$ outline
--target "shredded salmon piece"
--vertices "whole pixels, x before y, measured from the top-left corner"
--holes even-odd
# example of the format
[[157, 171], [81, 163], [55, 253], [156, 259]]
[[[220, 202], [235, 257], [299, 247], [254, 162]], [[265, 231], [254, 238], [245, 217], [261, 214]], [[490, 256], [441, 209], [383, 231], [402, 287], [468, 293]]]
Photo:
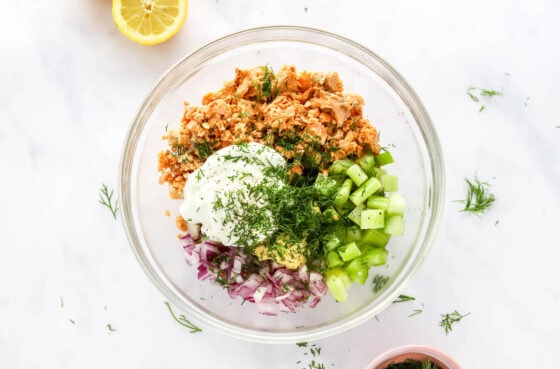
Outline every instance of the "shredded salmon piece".
[[285, 65], [276, 73], [266, 66], [246, 70], [236, 69], [234, 79], [226, 82], [220, 90], [207, 93], [202, 99], [201, 106], [194, 106], [185, 101], [184, 112], [179, 129], [169, 130], [162, 138], [168, 141], [169, 148], [158, 155], [159, 183], [168, 183], [170, 198], [181, 199], [184, 186], [189, 174], [200, 167], [211, 153], [232, 144], [247, 142], [256, 142], [275, 148], [288, 162], [291, 175], [302, 175], [306, 169], [306, 163], [313, 163], [318, 171], [325, 171], [336, 160], [369, 152], [379, 153], [378, 131], [363, 115], [364, 99], [358, 95], [344, 93], [343, 84], [336, 72], [323, 73], [303, 71], [299, 74], [294, 66]]

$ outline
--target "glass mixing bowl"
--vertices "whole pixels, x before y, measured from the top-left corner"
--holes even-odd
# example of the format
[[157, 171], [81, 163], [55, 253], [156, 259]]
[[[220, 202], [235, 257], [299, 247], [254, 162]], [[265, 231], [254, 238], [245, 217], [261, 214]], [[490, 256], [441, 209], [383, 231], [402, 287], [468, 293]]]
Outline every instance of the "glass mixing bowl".
[[[444, 168], [440, 145], [428, 113], [413, 90], [399, 73], [380, 57], [359, 44], [331, 33], [309, 28], [279, 26], [250, 29], [216, 40], [184, 58], [163, 75], [142, 104], [132, 124], [125, 143], [120, 166], [119, 188], [124, 226], [136, 257], [152, 281], [167, 299], [183, 310], [188, 318], [204, 327], [208, 327], [233, 336], [254, 341], [276, 343], [290, 343], [324, 338], [360, 324], [375, 316], [395, 299], [427, 254], [436, 234], [441, 214], [444, 195]], [[380, 146], [390, 146], [395, 162], [388, 170], [399, 177], [399, 191], [407, 200], [405, 235], [392, 238], [388, 246], [390, 256], [387, 265], [373, 268], [365, 285], [352, 284], [347, 302], [337, 304], [328, 292], [315, 308], [304, 307], [295, 313], [281, 313], [275, 317], [258, 314], [253, 304], [231, 299], [223, 288], [197, 279], [196, 269], [186, 264], [175, 223], [180, 201], [169, 199], [167, 185], [158, 184], [157, 156], [167, 145], [161, 138], [167, 128], [179, 127], [185, 101], [198, 105], [204, 93], [221, 89], [223, 81], [233, 80], [236, 67], [247, 69], [267, 64], [274, 70], [285, 64], [294, 65], [298, 71], [339, 72], [346, 93], [357, 93], [365, 99], [364, 114], [380, 131]], [[371, 279], [377, 272], [391, 277], [382, 291], [373, 294]], [[167, 209], [173, 214], [165, 217]]]

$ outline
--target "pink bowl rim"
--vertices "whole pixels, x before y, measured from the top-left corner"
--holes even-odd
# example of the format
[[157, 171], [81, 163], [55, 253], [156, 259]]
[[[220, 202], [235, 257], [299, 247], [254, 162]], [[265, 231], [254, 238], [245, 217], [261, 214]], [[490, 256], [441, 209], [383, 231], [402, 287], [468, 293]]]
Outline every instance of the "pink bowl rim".
[[371, 361], [365, 369], [375, 369], [379, 365], [388, 360], [394, 357], [407, 353], [416, 353], [429, 355], [440, 361], [444, 364], [450, 369], [461, 369], [458, 363], [446, 354], [439, 350], [429, 346], [419, 345], [406, 345], [390, 349], [384, 352]]

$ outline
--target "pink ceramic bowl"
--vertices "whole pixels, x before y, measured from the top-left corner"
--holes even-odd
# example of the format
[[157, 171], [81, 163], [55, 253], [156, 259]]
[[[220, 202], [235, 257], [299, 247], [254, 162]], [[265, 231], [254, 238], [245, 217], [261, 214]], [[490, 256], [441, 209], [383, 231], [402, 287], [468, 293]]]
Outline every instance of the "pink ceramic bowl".
[[407, 359], [411, 359], [423, 361], [428, 359], [438, 366], [442, 369], [461, 369], [461, 367], [452, 359], [441, 351], [430, 347], [418, 345], [408, 345], [404, 346], [398, 347], [385, 352], [373, 360], [365, 369], [385, 369], [389, 364], [394, 362], [397, 363], [404, 361]]

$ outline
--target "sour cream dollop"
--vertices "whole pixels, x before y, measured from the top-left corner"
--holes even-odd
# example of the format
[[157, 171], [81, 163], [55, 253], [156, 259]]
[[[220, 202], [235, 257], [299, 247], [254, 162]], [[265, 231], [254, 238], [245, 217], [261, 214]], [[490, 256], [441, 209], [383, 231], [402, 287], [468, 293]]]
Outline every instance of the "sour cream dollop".
[[275, 150], [258, 143], [245, 143], [247, 144], [231, 145], [213, 153], [200, 168], [190, 174], [183, 191], [184, 199], [179, 209], [181, 216], [190, 224], [201, 224], [201, 230], [204, 236], [213, 241], [219, 242], [228, 246], [241, 246], [249, 240], [256, 242], [262, 241], [276, 230], [273, 218], [267, 215], [267, 208], [270, 204], [258, 189], [265, 186], [271, 189], [280, 188], [284, 185], [284, 179], [276, 175], [271, 175], [271, 168], [286, 169], [286, 160]]

